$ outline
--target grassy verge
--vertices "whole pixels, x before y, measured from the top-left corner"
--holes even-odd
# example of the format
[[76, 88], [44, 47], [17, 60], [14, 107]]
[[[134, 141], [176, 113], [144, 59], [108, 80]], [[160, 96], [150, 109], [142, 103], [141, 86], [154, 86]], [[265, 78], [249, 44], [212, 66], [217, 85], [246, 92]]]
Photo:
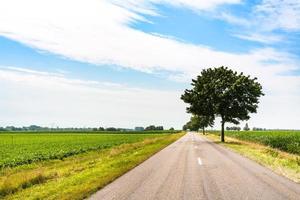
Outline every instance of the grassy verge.
[[287, 153], [270, 147], [255, 143], [251, 142], [242, 141], [235, 138], [226, 137], [225, 140], [227, 142], [223, 143], [219, 142], [221, 138], [217, 135], [213, 134], [209, 134], [205, 136], [213, 141], [235, 151], [236, 152], [257, 162], [262, 165], [272, 170], [276, 173], [284, 176], [300, 184], [300, 156], [292, 154]]
[[54, 160], [39, 162], [12, 168], [7, 168], [0, 171], [0, 198], [7, 199], [84, 199], [114, 180], [129, 170], [141, 163], [152, 155], [176, 140], [181, 137], [184, 133], [167, 135], [156, 138], [149, 138], [142, 141], [130, 144], [125, 144], [108, 149], [88, 152], [66, 158], [63, 160]]
[[[226, 131], [226, 136], [233, 138], [235, 138], [239, 140], [252, 142], [257, 143], [268, 146], [272, 148], [275, 148], [279, 150], [284, 151], [288, 153], [296, 154], [300, 156], [300, 131], [280, 131], [275, 130], [271, 131]], [[220, 133], [213, 132], [211, 133], [218, 134]]]

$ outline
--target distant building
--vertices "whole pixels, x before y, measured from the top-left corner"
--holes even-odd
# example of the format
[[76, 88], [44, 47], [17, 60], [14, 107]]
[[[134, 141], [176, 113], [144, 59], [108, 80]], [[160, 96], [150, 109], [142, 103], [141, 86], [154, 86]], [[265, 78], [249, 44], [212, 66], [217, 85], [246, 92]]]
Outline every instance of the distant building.
[[135, 127], [135, 131], [144, 131], [144, 127]]

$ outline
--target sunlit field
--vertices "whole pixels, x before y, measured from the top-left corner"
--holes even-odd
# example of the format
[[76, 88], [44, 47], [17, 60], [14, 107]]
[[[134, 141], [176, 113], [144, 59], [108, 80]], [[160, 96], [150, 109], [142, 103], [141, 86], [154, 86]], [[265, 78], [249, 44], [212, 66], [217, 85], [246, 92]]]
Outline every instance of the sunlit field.
[[160, 134], [96, 134], [74, 134], [70, 133], [42, 134], [32, 134], [22, 133], [20, 134], [0, 134], [0, 167], [15, 166], [22, 164], [26, 164], [42, 160], [57, 159], [62, 159], [69, 156], [92, 150], [104, 149], [123, 144], [138, 142], [148, 138], [162, 137], [166, 133]]
[[0, 134], [0, 161], [1, 165], [0, 172], [0, 199], [84, 199], [104, 186], [134, 167], [179, 138], [185, 133], [172, 132], [177, 134], [168, 133], [161, 131], [157, 131], [150, 134], [132, 133], [115, 134], [63, 133], [51, 134], [40, 133], [34, 134], [22, 133]]

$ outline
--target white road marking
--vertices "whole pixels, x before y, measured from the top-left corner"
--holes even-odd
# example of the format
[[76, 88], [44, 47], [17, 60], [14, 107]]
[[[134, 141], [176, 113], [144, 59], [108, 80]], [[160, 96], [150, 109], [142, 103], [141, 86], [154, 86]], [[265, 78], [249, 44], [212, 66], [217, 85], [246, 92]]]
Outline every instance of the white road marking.
[[203, 164], [201, 159], [200, 158], [199, 156], [198, 159], [198, 164], [201, 165]]

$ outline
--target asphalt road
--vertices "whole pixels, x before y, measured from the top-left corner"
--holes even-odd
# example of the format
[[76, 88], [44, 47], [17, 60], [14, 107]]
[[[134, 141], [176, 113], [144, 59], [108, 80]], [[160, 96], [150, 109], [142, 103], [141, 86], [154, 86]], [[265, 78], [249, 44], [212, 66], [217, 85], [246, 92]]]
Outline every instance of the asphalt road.
[[195, 133], [188, 133], [183, 137], [158, 153], [143, 163], [119, 178], [99, 191], [91, 197], [91, 199], [108, 200], [128, 200], [150, 200], [154, 199], [165, 200], [175, 200], [184, 199], [188, 200], [205, 199], [215, 200], [220, 199], [237, 200], [252, 199], [275, 200], [279, 199], [283, 200], [294, 199], [300, 200], [300, 185], [278, 175], [254, 162], [239, 155], [202, 137]]

